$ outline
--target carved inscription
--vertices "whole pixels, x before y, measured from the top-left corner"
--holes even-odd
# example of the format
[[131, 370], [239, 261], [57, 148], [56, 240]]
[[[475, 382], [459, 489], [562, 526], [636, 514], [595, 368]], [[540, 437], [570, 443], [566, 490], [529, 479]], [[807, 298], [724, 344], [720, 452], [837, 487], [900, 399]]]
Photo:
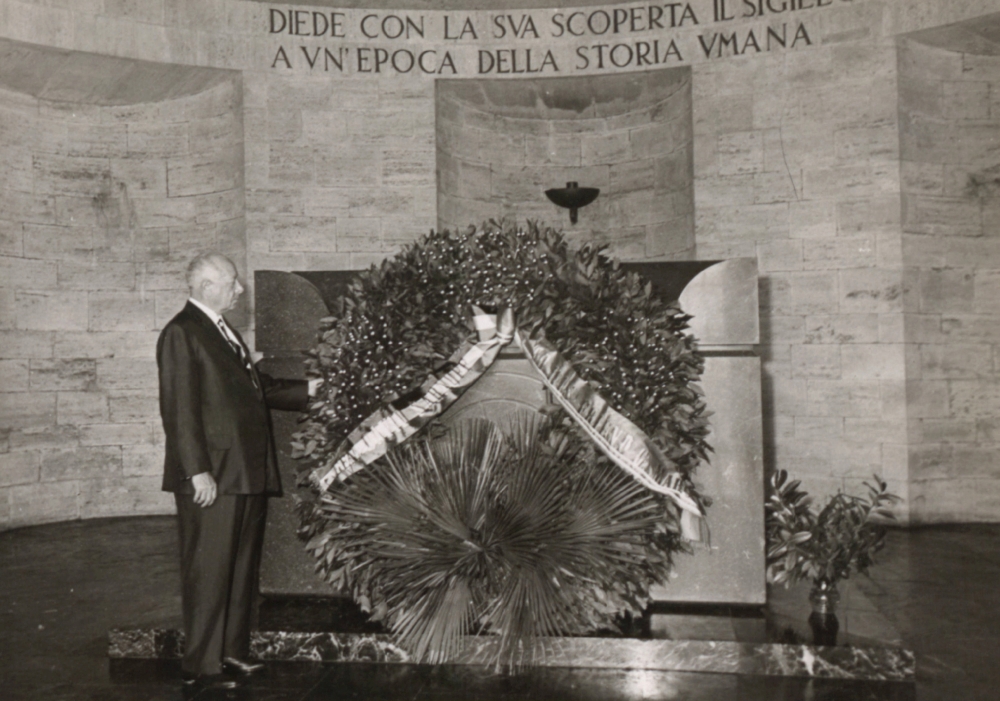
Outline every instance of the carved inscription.
[[268, 63], [275, 70], [346, 74], [456, 76], [563, 75], [577, 73], [605, 73], [685, 64], [770, 52], [796, 50], [813, 45], [817, 13], [839, 6], [850, 5], [853, 0], [691, 0], [687, 2], [645, 3], [628, 6], [493, 12], [435, 12], [415, 10], [320, 10], [268, 7], [266, 33], [270, 37]]

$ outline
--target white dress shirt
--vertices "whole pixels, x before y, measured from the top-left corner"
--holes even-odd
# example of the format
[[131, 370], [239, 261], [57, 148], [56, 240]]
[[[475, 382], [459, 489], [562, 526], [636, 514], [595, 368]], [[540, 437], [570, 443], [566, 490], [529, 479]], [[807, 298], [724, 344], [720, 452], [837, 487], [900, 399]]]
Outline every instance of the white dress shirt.
[[[239, 349], [239, 353], [242, 359], [246, 351], [234, 332], [229, 326], [224, 317], [197, 300], [190, 298], [188, 300], [206, 314], [219, 330], [230, 344]], [[249, 364], [253, 362], [248, 355], [244, 360]]]

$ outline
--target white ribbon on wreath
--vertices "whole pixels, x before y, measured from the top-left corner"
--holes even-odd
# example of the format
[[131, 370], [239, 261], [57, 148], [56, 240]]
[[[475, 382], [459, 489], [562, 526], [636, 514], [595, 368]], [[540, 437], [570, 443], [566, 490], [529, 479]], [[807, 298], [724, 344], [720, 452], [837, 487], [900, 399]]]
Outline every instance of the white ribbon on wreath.
[[[681, 475], [648, 436], [637, 426], [617, 411], [545, 340], [524, 338], [517, 332], [512, 310], [506, 308], [498, 318], [474, 306], [473, 323], [479, 338], [477, 343], [463, 345], [451, 358], [456, 364], [440, 378], [428, 377], [421, 398], [401, 409], [381, 409], [364, 421], [344, 442], [350, 447], [326, 466], [314, 470], [310, 477], [322, 493], [335, 482], [343, 480], [382, 457], [391, 447], [401, 444], [448, 407], [485, 373], [495, 360], [501, 349], [515, 340], [556, 400], [591, 439], [614, 463], [651, 491], [668, 496], [681, 511], [680, 524], [684, 538], [694, 541], [701, 540], [702, 507], [683, 489]], [[655, 465], [668, 473], [665, 485], [655, 478]]]

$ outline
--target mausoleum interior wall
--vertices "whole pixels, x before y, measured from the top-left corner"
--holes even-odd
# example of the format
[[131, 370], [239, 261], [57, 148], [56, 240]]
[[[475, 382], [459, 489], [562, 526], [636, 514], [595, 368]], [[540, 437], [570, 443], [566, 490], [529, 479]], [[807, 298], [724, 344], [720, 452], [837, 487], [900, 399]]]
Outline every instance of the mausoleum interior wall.
[[187, 294], [183, 274], [189, 258], [199, 250], [222, 249], [245, 269], [245, 238], [243, 218], [241, 88], [238, 74], [218, 70], [157, 65], [0, 41], [0, 278], [0, 527], [106, 515], [161, 513], [172, 509], [172, 500], [159, 489], [162, 471], [162, 430], [158, 413], [155, 350], [157, 331], [182, 305]]
[[[908, 124], [899, 117], [912, 77], [898, 57], [897, 35], [982, 17], [997, 10], [995, 0], [831, 0], [764, 17], [714, 19], [712, 0], [690, 0], [698, 19], [651, 33], [555, 37], [554, 9], [539, 0], [510, 3], [513, 24], [531, 14], [540, 35], [496, 38], [498, 10], [475, 1], [444, 0], [416, 11], [399, 0], [314, 0], [303, 6], [237, 0], [120, 2], [0, 0], [0, 40], [44, 47], [34, 65], [0, 60], [0, 142], [6, 167], [0, 173], [0, 418], [0, 528], [65, 518], [149, 512], [169, 507], [158, 491], [160, 441], [153, 353], [156, 331], [183, 302], [182, 265], [199, 247], [224, 247], [251, 282], [255, 270], [359, 269], [375, 263], [439, 224], [458, 225], [475, 213], [449, 200], [453, 188], [467, 187], [460, 162], [483, 166], [483, 153], [445, 130], [487, 119], [494, 139], [510, 139], [520, 125], [555, 135], [559, 120], [597, 127], [577, 165], [602, 181], [575, 177], [576, 147], [553, 137], [543, 163], [530, 163], [525, 131], [524, 172], [502, 145], [489, 146], [504, 183], [484, 204], [510, 203], [572, 231], [565, 212], [548, 205], [541, 190], [573, 180], [614, 190], [610, 153], [624, 153], [622, 119], [640, 119], [635, 129], [689, 129], [684, 148], [652, 143], [675, 166], [687, 158], [690, 183], [652, 167], [653, 193], [671, 193], [671, 212], [645, 213], [640, 142], [630, 142], [619, 168], [632, 191], [618, 210], [627, 232], [618, 252], [629, 258], [757, 258], [760, 282], [765, 445], [768, 467], [788, 469], [820, 496], [882, 473], [918, 519], [1000, 518], [1000, 506], [989, 496], [971, 514], [963, 500], [988, 482], [998, 358], [991, 334], [996, 320], [980, 306], [994, 283], [992, 259], [952, 259], [953, 252], [981, 245], [995, 220], [983, 218], [983, 236], [956, 236], [905, 229], [913, 214], [912, 164], [937, 163], [906, 145]], [[641, 79], [685, 82], [667, 101], [670, 116], [617, 102], [616, 111], [568, 121], [547, 108], [521, 115], [496, 101], [486, 111], [449, 94], [450, 84], [510, 82], [515, 96], [550, 80], [563, 81], [582, 99], [611, 82]], [[339, 11], [345, 39], [272, 32], [271, 10]], [[558, 74], [481, 73], [478, 52], [531, 51], [537, 69], [548, 46], [561, 66]], [[358, 33], [362, 17], [405, 13], [426, 19], [426, 37], [367, 39]], [[378, 48], [432, 51], [429, 73], [374, 67]], [[926, 367], [938, 355], [990, 345], [989, 372], [977, 356], [960, 370]], [[994, 79], [964, 74], [969, 104], [995, 109]], [[600, 241], [599, 227], [608, 198], [580, 211], [580, 230]], [[921, 416], [923, 391], [947, 389], [947, 416]], [[658, 65], [636, 66], [637, 42], [659, 38]], [[63, 94], [44, 96], [29, 78], [44, 69]], [[444, 39], [444, 15], [455, 38], [465, 17], [480, 30], [478, 38]], [[922, 311], [920, 299], [933, 293], [963, 310]], [[957, 119], [950, 133], [970, 144], [984, 133]], [[963, 444], [932, 432], [972, 426], [976, 437]], [[928, 468], [924, 454], [949, 450], [948, 469]], [[939, 313], [943, 321], [929, 341], [916, 323]], [[616, 41], [634, 48], [615, 54], [630, 65], [613, 66], [608, 47]], [[667, 237], [650, 237], [650, 225], [673, 221]], [[589, 11], [641, 5], [583, 2]], [[977, 173], [995, 164], [975, 159], [962, 165]], [[968, 320], [959, 337], [945, 318]], [[979, 197], [985, 213], [991, 196], [989, 181]], [[457, 70], [442, 70], [446, 50]], [[975, 465], [958, 474], [966, 455]]]
[[1000, 136], [1000, 44], [983, 40], [984, 28], [1000, 26], [1000, 16], [977, 22], [975, 33], [962, 26], [916, 33], [901, 40], [899, 56], [900, 91], [903, 255], [905, 267], [905, 319], [907, 402], [912, 519], [926, 522], [952, 520], [959, 514], [965, 520], [993, 520], [1000, 511], [1000, 344]]
[[[659, 69], [632, 75], [518, 80], [439, 81], [437, 93], [437, 120], [438, 226], [458, 230], [489, 218], [544, 222], [562, 229], [573, 247], [589, 242], [608, 245], [608, 253], [622, 260], [685, 259], [694, 257], [694, 233], [690, 69]], [[580, 211], [578, 222], [572, 225], [566, 212], [538, 195], [550, 188], [560, 188], [570, 181], [602, 190], [596, 201]]]
[[329, 76], [305, 73], [280, 67], [276, 71], [244, 72], [245, 97], [247, 236], [250, 269], [299, 270], [362, 269], [378, 261], [436, 226], [435, 129], [434, 80], [423, 77], [404, 76], [331, 80]]
[[886, 477], [893, 491], [905, 497], [908, 487], [902, 322], [896, 63], [895, 42], [878, 34], [884, 8], [869, 4], [823, 28], [809, 50], [740, 58], [724, 63], [705, 63], [694, 66], [696, 251], [699, 259], [756, 257], [761, 275], [760, 308], [766, 459], [769, 469], [786, 469], [816, 495], [857, 489], [875, 473]]

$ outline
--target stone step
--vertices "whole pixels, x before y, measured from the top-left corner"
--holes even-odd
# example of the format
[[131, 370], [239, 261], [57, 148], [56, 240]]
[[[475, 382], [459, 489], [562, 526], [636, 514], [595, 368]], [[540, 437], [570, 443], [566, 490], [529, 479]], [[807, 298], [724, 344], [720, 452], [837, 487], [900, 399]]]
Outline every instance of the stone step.
[[[751, 643], [726, 640], [721, 641], [578, 637], [553, 637], [538, 640], [533, 665], [547, 667], [581, 667], [603, 669], [640, 669], [666, 671], [723, 673], [755, 676], [807, 677], [908, 682], [915, 681], [916, 658], [911, 650], [894, 647], [827, 646], [774, 643]], [[257, 659], [273, 661], [359, 662], [398, 664], [411, 664], [415, 661], [386, 634], [284, 631], [254, 631], [251, 640], [251, 655]], [[113, 659], [178, 659], [183, 649], [183, 632], [169, 629], [112, 629], [109, 633], [108, 656]], [[450, 664], [491, 665], [499, 641], [494, 636], [467, 636], [463, 642], [463, 649]]]

